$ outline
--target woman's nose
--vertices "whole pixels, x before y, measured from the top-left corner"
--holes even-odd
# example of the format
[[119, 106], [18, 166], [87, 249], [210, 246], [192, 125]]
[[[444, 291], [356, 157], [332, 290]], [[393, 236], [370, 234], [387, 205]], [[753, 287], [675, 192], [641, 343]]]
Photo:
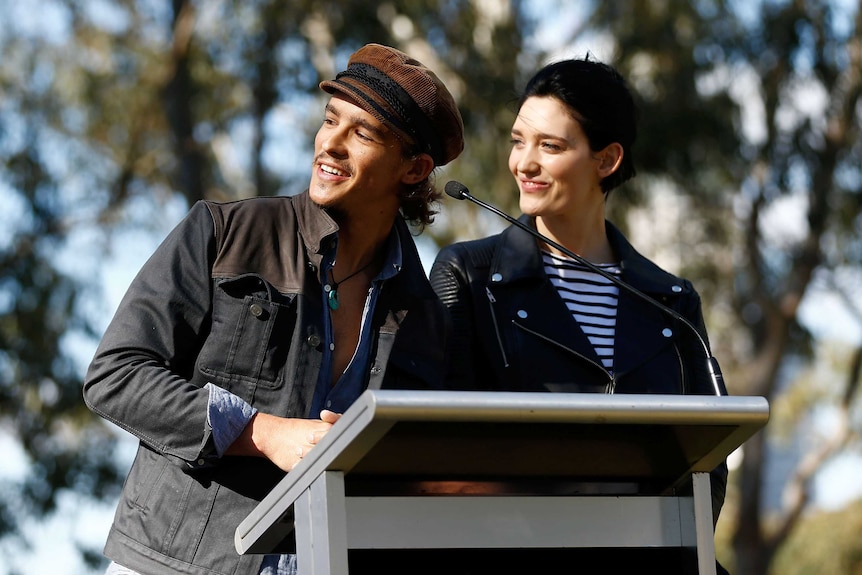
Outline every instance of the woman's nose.
[[516, 154], [515, 161], [516, 169], [522, 173], [533, 173], [537, 171], [539, 165], [536, 157], [535, 148], [531, 146], [526, 146], [514, 152]]

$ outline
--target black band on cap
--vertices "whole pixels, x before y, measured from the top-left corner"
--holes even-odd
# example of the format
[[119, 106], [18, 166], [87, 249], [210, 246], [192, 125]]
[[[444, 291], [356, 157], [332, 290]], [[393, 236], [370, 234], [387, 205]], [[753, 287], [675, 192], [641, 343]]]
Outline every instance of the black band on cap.
[[405, 90], [396, 82], [375, 67], [365, 64], [356, 63], [349, 65], [348, 69], [338, 74], [334, 81], [357, 94], [355, 88], [338, 80], [344, 77], [352, 78], [361, 82], [373, 90], [387, 102], [397, 115], [397, 118], [383, 108], [369, 96], [360, 92], [358, 94], [379, 113], [387, 121], [406, 133], [412, 136], [417, 143], [426, 147], [425, 151], [431, 155], [438, 164], [444, 160], [440, 141], [429, 119]]

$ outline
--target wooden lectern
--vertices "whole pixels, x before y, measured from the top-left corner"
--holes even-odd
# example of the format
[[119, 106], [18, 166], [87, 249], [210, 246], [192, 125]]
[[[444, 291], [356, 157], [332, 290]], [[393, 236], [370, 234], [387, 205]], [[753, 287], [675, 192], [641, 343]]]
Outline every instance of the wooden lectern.
[[684, 547], [696, 551], [699, 574], [715, 574], [715, 565], [709, 471], [768, 422], [768, 402], [762, 397], [368, 390], [354, 403], [318, 445], [259, 504], [236, 528], [235, 542], [238, 553], [271, 553], [294, 536], [300, 575], [347, 575], [347, 549], [451, 549]]

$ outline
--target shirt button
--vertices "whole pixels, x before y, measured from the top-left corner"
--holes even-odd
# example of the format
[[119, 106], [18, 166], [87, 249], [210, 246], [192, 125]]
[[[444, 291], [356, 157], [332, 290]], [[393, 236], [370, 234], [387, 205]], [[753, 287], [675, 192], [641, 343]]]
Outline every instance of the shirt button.
[[502, 281], [503, 277], [500, 273], [494, 273], [491, 278], [492, 282], [498, 282]]
[[332, 401], [330, 400], [329, 399], [326, 403], [326, 407], [331, 407], [332, 405]]
[[522, 319], [526, 319], [528, 317], [528, 313], [524, 310], [520, 310], [517, 312], [517, 316]]
[[335, 347], [335, 345], [334, 343], [330, 343], [329, 346], [330, 351], [334, 351]]
[[263, 308], [258, 304], [252, 304], [249, 309], [251, 314], [255, 317], [260, 317], [263, 313]]
[[671, 288], [674, 293], [679, 293], [682, 291], [682, 287], [678, 285], [673, 285], [672, 288]]
[[662, 335], [667, 338], [669, 338], [673, 336], [673, 331], [669, 328], [664, 328], [662, 331]]

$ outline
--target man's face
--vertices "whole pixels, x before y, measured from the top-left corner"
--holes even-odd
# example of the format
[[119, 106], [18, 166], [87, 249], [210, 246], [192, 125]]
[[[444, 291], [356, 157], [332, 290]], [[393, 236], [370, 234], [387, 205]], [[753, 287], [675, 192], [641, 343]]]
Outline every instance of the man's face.
[[370, 114], [339, 94], [334, 94], [327, 105], [324, 120], [315, 138], [315, 157], [309, 191], [311, 198], [315, 203], [339, 213], [357, 217], [371, 217], [384, 214], [391, 216], [397, 211], [399, 204], [398, 194], [403, 182], [408, 182], [413, 161], [403, 157], [402, 144], [395, 134]]

